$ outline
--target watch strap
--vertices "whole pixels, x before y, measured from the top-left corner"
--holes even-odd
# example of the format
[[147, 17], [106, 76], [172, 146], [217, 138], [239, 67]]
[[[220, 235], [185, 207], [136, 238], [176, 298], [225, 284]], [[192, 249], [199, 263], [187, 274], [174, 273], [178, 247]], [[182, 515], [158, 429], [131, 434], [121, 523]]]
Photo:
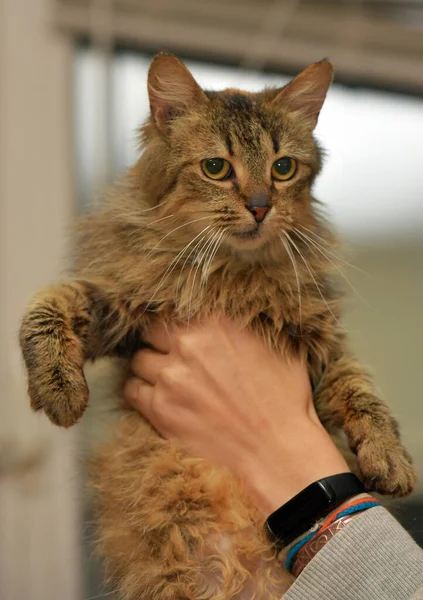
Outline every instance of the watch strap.
[[271, 539], [280, 547], [284, 547], [310, 529], [320, 520], [345, 501], [352, 497], [365, 492], [364, 486], [357, 476], [351, 473], [343, 473], [324, 478], [310, 485], [269, 516], [266, 522], [266, 526]]

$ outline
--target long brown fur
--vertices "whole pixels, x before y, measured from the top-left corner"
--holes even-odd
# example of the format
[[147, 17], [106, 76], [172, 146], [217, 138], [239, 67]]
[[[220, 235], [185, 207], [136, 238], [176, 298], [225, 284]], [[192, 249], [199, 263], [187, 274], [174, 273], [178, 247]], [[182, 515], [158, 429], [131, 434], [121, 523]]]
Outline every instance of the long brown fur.
[[[190, 319], [223, 314], [258, 332], [274, 350], [299, 356], [307, 361], [318, 413], [329, 430], [343, 428], [367, 488], [386, 494], [407, 495], [416, 483], [410, 457], [400, 442], [397, 425], [374, 388], [371, 378], [349, 350], [340, 322], [340, 293], [333, 278], [337, 241], [320, 213], [310, 189], [321, 166], [321, 153], [312, 133], [332, 77], [332, 67], [325, 61], [311, 66], [285, 88], [252, 94], [235, 90], [207, 93], [198, 86], [187, 69], [172, 55], [161, 55], [153, 61], [149, 74], [151, 115], [142, 129], [143, 152], [138, 162], [97, 209], [79, 221], [76, 263], [72, 277], [36, 295], [21, 324], [21, 345], [28, 373], [32, 409], [44, 411], [54, 423], [68, 427], [79, 421], [88, 402], [88, 390], [83, 371], [84, 362], [103, 356], [130, 357], [141, 344], [146, 330], [156, 317], [188, 323], [183, 345], [190, 351]], [[111, 584], [124, 599], [190, 600], [267, 599], [280, 597], [291, 581], [275, 558], [275, 551], [262, 534], [262, 522], [241, 483], [228, 472], [186, 455], [177, 444], [162, 439], [140, 415], [126, 407], [110, 441], [102, 447], [93, 463], [92, 476], [96, 491], [98, 538]], [[231, 162], [235, 175], [227, 181], [212, 181], [201, 172], [200, 161], [219, 156]], [[253, 215], [245, 207], [257, 193], [269, 197], [272, 208], [254, 237], [236, 235], [256, 227]], [[285, 155], [298, 160], [297, 174], [288, 182], [271, 181], [271, 163]]]

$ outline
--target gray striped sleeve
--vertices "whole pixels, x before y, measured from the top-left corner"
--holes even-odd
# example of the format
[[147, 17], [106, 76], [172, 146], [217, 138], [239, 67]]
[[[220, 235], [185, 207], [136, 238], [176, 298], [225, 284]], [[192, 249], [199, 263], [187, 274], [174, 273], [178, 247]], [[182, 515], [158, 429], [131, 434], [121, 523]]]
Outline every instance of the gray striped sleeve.
[[423, 552], [410, 536], [387, 510], [380, 506], [366, 511], [333, 537], [310, 562], [282, 599], [284, 600], [423, 600]]

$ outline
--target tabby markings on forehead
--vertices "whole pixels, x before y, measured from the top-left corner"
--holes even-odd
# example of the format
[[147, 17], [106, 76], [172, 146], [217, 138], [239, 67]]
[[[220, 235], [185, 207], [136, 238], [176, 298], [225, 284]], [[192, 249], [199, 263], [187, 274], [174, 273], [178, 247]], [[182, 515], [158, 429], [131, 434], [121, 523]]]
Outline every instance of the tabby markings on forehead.
[[243, 111], [250, 112], [253, 107], [253, 101], [248, 95], [240, 93], [235, 92], [225, 95], [225, 102], [229, 109], [233, 111]]
[[228, 151], [231, 156], [234, 156], [233, 146], [232, 141], [230, 137], [229, 132], [226, 136], [225, 140]]

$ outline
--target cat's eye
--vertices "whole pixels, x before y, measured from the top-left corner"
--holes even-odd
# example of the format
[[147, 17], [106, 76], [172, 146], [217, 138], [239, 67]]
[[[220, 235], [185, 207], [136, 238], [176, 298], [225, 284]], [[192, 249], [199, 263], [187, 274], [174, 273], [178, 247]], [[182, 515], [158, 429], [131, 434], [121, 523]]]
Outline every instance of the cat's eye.
[[212, 158], [201, 161], [201, 166], [203, 173], [208, 177], [214, 180], [224, 180], [230, 177], [232, 173], [232, 168], [229, 162], [224, 159], [220, 158]]
[[295, 174], [297, 169], [297, 165], [296, 161], [292, 158], [288, 157], [283, 157], [278, 159], [273, 163], [271, 171], [272, 178], [278, 181], [286, 181], [292, 178]]

